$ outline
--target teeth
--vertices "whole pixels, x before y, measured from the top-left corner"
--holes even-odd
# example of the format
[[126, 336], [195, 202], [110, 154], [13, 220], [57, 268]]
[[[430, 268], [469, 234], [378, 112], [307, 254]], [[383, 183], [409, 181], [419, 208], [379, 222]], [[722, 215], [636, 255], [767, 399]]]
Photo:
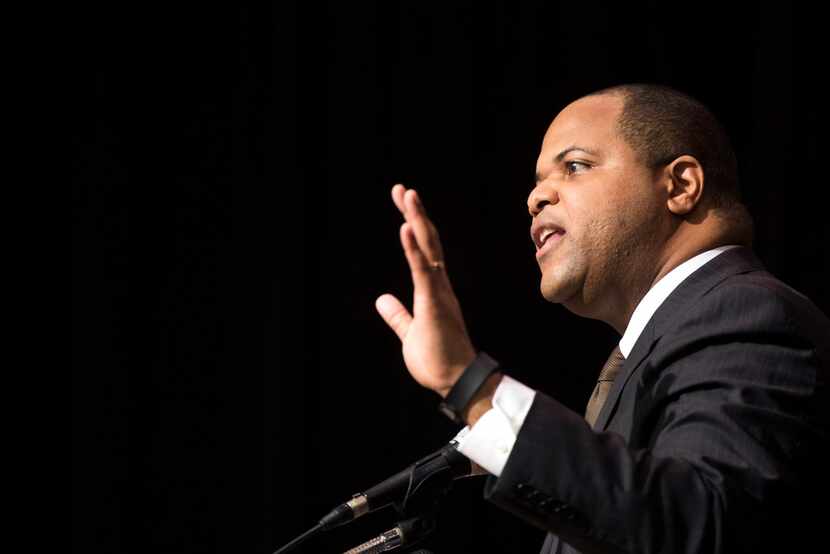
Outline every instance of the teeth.
[[540, 245], [544, 243], [548, 237], [552, 234], [554, 234], [554, 230], [549, 229], [545, 230], [544, 230], [540, 236]]

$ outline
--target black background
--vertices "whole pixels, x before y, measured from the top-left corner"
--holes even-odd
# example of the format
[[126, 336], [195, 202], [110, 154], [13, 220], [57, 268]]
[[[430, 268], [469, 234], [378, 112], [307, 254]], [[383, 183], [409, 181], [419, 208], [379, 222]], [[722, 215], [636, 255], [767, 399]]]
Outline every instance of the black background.
[[[395, 181], [417, 188], [443, 237], [448, 267], [475, 343], [509, 366], [511, 375], [581, 411], [598, 368], [617, 337], [602, 323], [580, 319], [541, 298], [526, 205], [542, 135], [555, 114], [576, 96], [622, 82], [659, 82], [683, 89], [706, 103], [727, 126], [738, 153], [744, 198], [756, 219], [756, 252], [773, 272], [828, 311], [827, 224], [820, 200], [826, 191], [826, 167], [818, 155], [817, 71], [822, 67], [805, 14], [784, 4], [747, 4], [727, 12], [725, 4], [497, 2], [429, 3], [379, 1], [371, 3], [283, 3], [246, 8], [202, 4], [189, 7], [112, 6], [85, 12], [76, 38], [83, 47], [78, 73], [86, 94], [73, 131], [72, 248], [72, 548], [87, 552], [270, 552], [311, 526], [333, 506], [445, 443], [458, 429], [436, 411], [438, 397], [412, 381], [401, 361], [399, 341], [374, 311], [374, 298], [388, 291], [410, 302], [410, 276], [398, 241], [399, 216], [388, 194]], [[481, 481], [460, 482], [444, 503], [438, 532], [426, 545], [435, 551], [537, 552], [544, 533], [481, 499]], [[384, 509], [309, 544], [305, 552], [340, 552], [394, 525], [394, 511]]]

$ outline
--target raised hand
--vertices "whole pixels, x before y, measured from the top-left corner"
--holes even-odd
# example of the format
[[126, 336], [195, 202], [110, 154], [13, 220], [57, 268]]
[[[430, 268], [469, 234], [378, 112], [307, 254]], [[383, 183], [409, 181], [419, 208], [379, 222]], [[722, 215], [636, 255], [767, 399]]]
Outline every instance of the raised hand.
[[446, 270], [442, 248], [437, 230], [428, 217], [416, 191], [397, 184], [392, 189], [392, 200], [405, 218], [400, 230], [400, 240], [411, 271], [414, 288], [412, 313], [392, 294], [384, 294], [376, 300], [376, 309], [401, 340], [404, 361], [413, 378], [421, 385], [445, 396], [466, 367], [474, 360], [476, 353], [468, 335], [459, 303], [454, 293]]

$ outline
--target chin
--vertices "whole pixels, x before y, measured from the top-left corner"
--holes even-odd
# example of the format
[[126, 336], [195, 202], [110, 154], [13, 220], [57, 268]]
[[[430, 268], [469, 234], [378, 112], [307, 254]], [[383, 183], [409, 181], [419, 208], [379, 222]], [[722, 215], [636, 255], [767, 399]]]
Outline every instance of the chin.
[[542, 295], [548, 302], [562, 304], [566, 302], [573, 297], [575, 287], [567, 285], [570, 283], [554, 282], [549, 282], [543, 277], [540, 284], [540, 291]]
[[543, 297], [549, 302], [562, 304], [579, 294], [582, 283], [585, 280], [580, 278], [582, 272], [580, 266], [567, 258], [552, 264], [550, 259], [546, 268], [543, 264], [540, 286], [540, 291]]

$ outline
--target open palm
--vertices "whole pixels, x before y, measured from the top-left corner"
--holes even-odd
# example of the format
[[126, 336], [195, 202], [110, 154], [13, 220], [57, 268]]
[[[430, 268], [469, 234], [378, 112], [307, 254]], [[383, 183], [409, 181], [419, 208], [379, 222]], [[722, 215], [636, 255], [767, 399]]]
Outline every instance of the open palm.
[[436, 228], [428, 218], [416, 191], [399, 184], [392, 188], [393, 201], [406, 220], [400, 228], [400, 239], [411, 271], [414, 289], [412, 314], [394, 295], [385, 294], [376, 299], [376, 309], [401, 340], [404, 361], [413, 378], [420, 384], [445, 396], [464, 370], [475, 358], [475, 351], [468, 335], [459, 303], [454, 293], [445, 268], [442, 248]]

